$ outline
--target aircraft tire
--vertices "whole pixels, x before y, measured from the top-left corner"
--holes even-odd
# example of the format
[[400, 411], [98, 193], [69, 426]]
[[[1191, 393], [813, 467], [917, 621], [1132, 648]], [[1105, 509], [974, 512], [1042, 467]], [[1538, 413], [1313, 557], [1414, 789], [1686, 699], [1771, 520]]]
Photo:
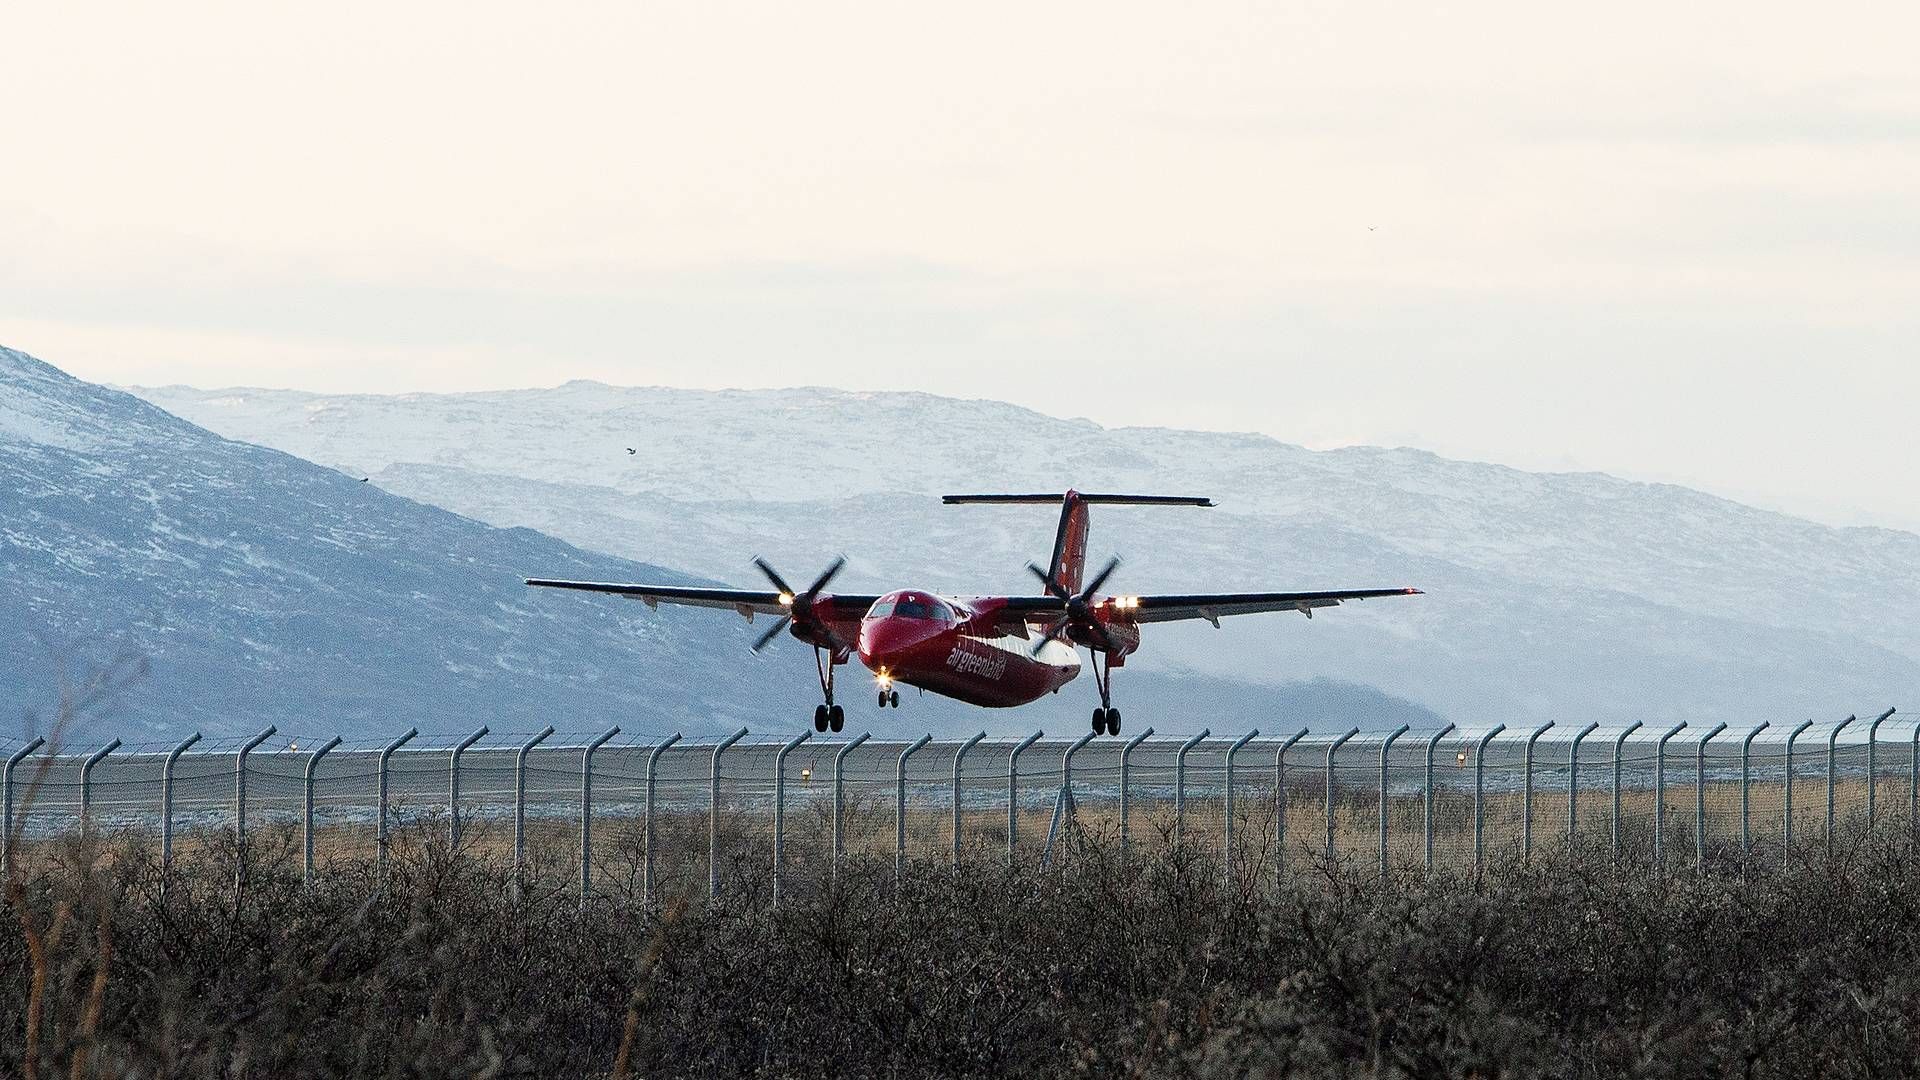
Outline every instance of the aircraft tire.
[[1106, 733], [1107, 725], [1107, 710], [1103, 708], [1096, 708], [1092, 715], [1091, 727], [1094, 734], [1101, 735]]
[[816, 732], [827, 732], [829, 721], [829, 711], [827, 706], [823, 704], [816, 707], [814, 714], [814, 725]]
[[828, 725], [833, 732], [837, 733], [843, 730], [844, 724], [844, 709], [837, 704], [828, 709]]
[[897, 690], [889, 691], [889, 705], [894, 708], [898, 708], [900, 704], [900, 698]]
[[1108, 733], [1117, 737], [1121, 732], [1121, 715], [1118, 709], [1108, 709], [1107, 719]]

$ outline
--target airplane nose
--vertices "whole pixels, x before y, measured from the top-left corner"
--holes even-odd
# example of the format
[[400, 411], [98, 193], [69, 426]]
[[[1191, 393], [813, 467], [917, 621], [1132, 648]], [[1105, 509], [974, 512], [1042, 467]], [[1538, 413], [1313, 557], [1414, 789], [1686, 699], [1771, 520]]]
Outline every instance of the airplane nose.
[[859, 636], [858, 650], [864, 664], [871, 669], [897, 669], [909, 664], [916, 649], [932, 637], [937, 637], [942, 627], [927, 621], [894, 617], [884, 617], [863, 623]]

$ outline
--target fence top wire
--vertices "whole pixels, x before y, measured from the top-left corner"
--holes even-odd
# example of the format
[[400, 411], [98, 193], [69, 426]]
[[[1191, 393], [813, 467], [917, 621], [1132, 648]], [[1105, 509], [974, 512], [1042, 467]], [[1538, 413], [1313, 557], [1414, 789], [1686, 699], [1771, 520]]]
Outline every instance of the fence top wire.
[[[1600, 726], [1581, 738], [1582, 755], [1608, 756], [1618, 744], [1622, 763], [1655, 761], [1660, 741], [1679, 721]], [[1294, 739], [1297, 726], [1275, 724], [1239, 747], [1236, 764], [1287, 749], [1287, 763], [1302, 766], [1324, 758], [1345, 732], [1325, 728]], [[1538, 725], [1509, 726], [1486, 741], [1487, 764], [1519, 762], [1526, 743], [1533, 741], [1537, 767], [1549, 764], [1542, 756], [1567, 750], [1585, 723], [1556, 723], [1534, 739]], [[1715, 733], [1707, 745], [1712, 753], [1729, 754], [1750, 743], [1757, 755], [1779, 756], [1801, 721], [1750, 719]], [[1794, 751], [1824, 751], [1831, 737], [1836, 747], [1862, 748], [1868, 741], [1876, 710], [1841, 726], [1845, 717], [1817, 719], [1794, 739]], [[303, 758], [327, 744], [331, 737], [276, 732], [252, 747], [249, 760]], [[477, 761], [518, 752], [539, 730], [489, 730], [461, 752]], [[420, 755], [449, 755], [474, 732], [420, 732], [394, 750], [396, 758], [416, 761]], [[105, 759], [124, 768], [130, 763], [161, 762], [181, 744], [179, 740], [122, 743]], [[1433, 745], [1435, 755], [1472, 756], [1494, 726], [1479, 725], [1448, 730]], [[967, 768], [998, 760], [1003, 770], [1009, 753], [1027, 740], [1027, 733], [985, 737], [968, 749]], [[1021, 750], [1022, 776], [1048, 758], [1057, 770], [1060, 756], [1077, 741], [1078, 734], [1041, 737]], [[607, 729], [557, 731], [534, 746], [531, 754], [581, 753]], [[180, 760], [234, 756], [257, 737], [243, 734], [202, 738], [187, 748]], [[1134, 747], [1133, 760], [1147, 767], [1174, 756], [1192, 736], [1156, 733]], [[1188, 750], [1189, 768], [1204, 762], [1218, 767], [1244, 731], [1208, 735]], [[792, 759], [809, 761], [832, 756], [861, 733], [812, 734], [793, 751]], [[599, 747], [605, 755], [648, 751], [663, 745], [672, 733], [622, 732]], [[797, 733], [749, 732], [728, 747], [728, 755], [756, 756], [786, 745]], [[1336, 768], [1352, 755], [1378, 755], [1392, 733], [1390, 729], [1364, 730], [1336, 749]], [[1920, 743], [1920, 720], [1896, 715], [1880, 725], [1876, 746]], [[1669, 758], [1693, 753], [1719, 721], [1688, 722], [1666, 743]], [[81, 762], [112, 741], [108, 738], [37, 746], [34, 755]], [[706, 732], [679, 737], [663, 754], [708, 756], [731, 735]], [[386, 749], [402, 732], [342, 741], [328, 756], [371, 755]], [[1434, 729], [1410, 729], [1391, 742], [1390, 753], [1424, 758]], [[863, 760], [875, 754], [895, 758], [915, 743], [913, 738], [871, 738], [852, 752]], [[949, 763], [967, 737], [938, 738], [916, 752], [913, 762], [943, 758]], [[1102, 757], [1117, 758], [1127, 739], [1101, 739], [1083, 748], [1089, 769]], [[9, 756], [30, 744], [32, 734], [22, 737], [0, 737], [0, 756]]]

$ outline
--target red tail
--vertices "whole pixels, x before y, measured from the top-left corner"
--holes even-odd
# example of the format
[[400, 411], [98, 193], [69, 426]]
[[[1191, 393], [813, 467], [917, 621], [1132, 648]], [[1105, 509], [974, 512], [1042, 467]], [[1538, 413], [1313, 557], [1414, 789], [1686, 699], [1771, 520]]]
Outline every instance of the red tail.
[[1070, 489], [1062, 496], [1062, 509], [1049, 569], [1054, 579], [1067, 594], [1077, 594], [1081, 590], [1084, 573], [1089, 523], [1088, 504], [1079, 493]]

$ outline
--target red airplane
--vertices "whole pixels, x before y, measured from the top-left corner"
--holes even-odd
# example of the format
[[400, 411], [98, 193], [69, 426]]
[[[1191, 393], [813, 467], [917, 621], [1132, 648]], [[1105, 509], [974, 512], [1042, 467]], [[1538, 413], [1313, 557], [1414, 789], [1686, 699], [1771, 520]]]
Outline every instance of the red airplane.
[[762, 558], [753, 561], [777, 592], [539, 579], [527, 579], [527, 585], [624, 595], [656, 607], [660, 602], [733, 609], [751, 621], [756, 614], [778, 615], [780, 619], [751, 646], [757, 654], [785, 629], [814, 648], [824, 702], [813, 713], [816, 731], [842, 731], [845, 711], [834, 700], [834, 669], [856, 655], [875, 676], [880, 707], [899, 707], [898, 683], [987, 707], [1011, 707], [1031, 702], [1071, 682], [1081, 671], [1076, 647], [1088, 648], [1101, 704], [1092, 714], [1092, 731], [1119, 735], [1123, 716], [1112, 704], [1111, 671], [1141, 646], [1141, 624], [1203, 618], [1217, 627], [1222, 616], [1278, 611], [1311, 612], [1349, 600], [1420, 593], [1411, 588], [1342, 591], [1163, 595], [1105, 595], [1099, 591], [1120, 563], [1116, 557], [1083, 585], [1090, 504], [1213, 507], [1207, 498], [1077, 493], [948, 496], [945, 504], [1059, 504], [1062, 510], [1049, 569], [1028, 565], [1045, 589], [1041, 595], [954, 598], [910, 588], [877, 595], [831, 594], [825, 591], [846, 561], [837, 559], [804, 590], [796, 590]]

